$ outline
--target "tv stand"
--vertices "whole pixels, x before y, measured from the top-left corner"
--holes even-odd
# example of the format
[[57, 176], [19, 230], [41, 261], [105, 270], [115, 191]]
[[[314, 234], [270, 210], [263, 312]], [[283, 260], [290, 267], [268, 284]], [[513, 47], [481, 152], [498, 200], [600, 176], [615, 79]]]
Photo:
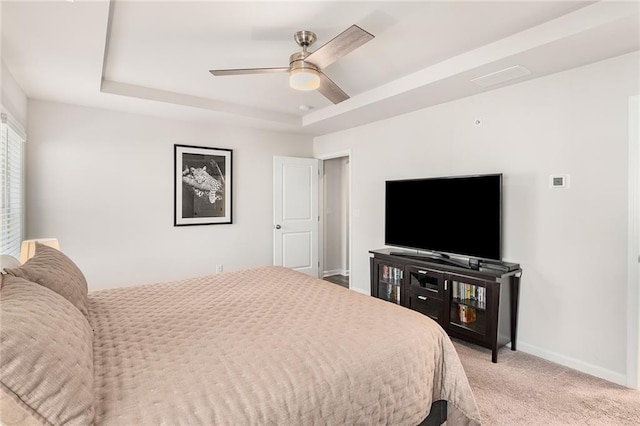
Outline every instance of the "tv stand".
[[370, 251], [371, 285], [371, 295], [400, 305], [424, 314], [439, 323], [450, 336], [483, 346], [492, 350], [492, 362], [497, 362], [497, 349], [511, 341], [511, 350], [516, 350], [517, 318], [520, 278], [522, 271], [518, 264], [502, 262], [480, 261], [474, 264], [464, 260], [435, 256], [425, 253], [404, 252], [388, 249]]

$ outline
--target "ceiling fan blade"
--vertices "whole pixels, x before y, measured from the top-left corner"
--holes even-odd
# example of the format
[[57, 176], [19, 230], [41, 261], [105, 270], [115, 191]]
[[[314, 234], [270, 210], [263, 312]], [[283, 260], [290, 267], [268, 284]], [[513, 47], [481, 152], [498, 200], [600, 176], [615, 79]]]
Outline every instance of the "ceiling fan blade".
[[340, 58], [366, 43], [374, 38], [374, 36], [356, 25], [353, 25], [338, 35], [309, 55], [305, 60], [315, 65], [321, 69], [331, 64]]
[[317, 90], [324, 96], [328, 99], [335, 104], [337, 104], [349, 98], [349, 96], [338, 86], [322, 72], [319, 72], [320, 78], [320, 85]]
[[233, 69], [213, 70], [208, 71], [215, 76], [241, 75], [254, 74], [276, 73], [285, 72], [289, 72], [289, 67], [280, 67], [276, 68], [261, 68], [239, 69]]

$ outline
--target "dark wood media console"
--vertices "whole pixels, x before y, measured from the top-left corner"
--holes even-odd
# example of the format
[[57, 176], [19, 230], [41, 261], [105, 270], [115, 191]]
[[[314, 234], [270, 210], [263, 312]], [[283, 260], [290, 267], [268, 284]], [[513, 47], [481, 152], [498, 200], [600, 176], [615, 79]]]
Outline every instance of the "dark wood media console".
[[497, 363], [497, 349], [511, 341], [511, 349], [516, 351], [517, 323], [520, 279], [522, 271], [518, 264], [509, 264], [508, 271], [499, 269], [496, 264], [471, 270], [452, 259], [427, 257], [409, 252], [398, 253], [396, 249], [370, 250], [371, 286], [371, 295], [408, 308], [428, 316], [440, 324], [449, 335], [487, 348], [492, 349], [492, 362]]

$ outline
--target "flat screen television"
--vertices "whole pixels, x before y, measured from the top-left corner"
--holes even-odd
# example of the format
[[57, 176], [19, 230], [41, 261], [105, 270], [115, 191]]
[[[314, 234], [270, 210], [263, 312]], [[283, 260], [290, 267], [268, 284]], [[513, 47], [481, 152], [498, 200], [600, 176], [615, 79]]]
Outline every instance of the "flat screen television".
[[385, 245], [481, 259], [501, 260], [502, 184], [502, 174], [486, 174], [488, 175], [458, 176], [403, 180], [386, 180], [385, 203]]

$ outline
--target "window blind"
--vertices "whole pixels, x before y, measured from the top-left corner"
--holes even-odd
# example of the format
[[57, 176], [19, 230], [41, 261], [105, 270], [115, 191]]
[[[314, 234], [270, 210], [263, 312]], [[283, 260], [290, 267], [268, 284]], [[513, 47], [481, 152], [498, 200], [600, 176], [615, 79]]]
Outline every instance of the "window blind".
[[0, 156], [0, 188], [1, 192], [0, 219], [0, 253], [19, 257], [21, 243], [23, 236], [23, 162], [25, 136], [19, 126], [15, 125], [7, 114], [0, 114], [1, 121], [0, 126], [1, 139]]

